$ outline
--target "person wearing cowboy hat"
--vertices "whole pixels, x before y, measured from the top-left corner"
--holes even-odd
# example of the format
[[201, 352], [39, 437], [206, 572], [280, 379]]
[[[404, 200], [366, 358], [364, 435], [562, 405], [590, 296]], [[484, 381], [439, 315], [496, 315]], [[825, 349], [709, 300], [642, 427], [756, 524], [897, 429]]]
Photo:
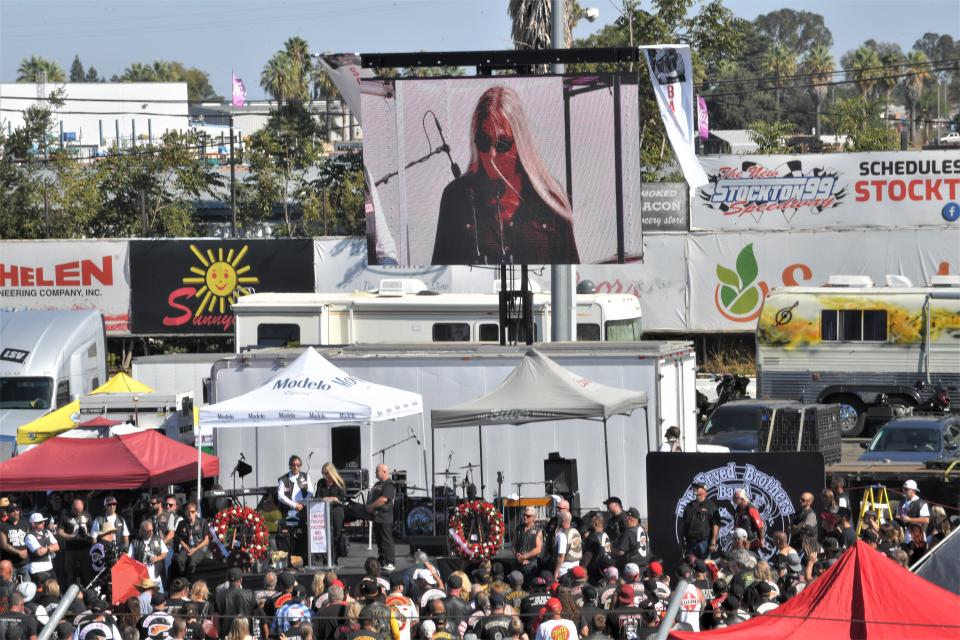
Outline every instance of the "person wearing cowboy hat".
[[116, 540], [117, 529], [111, 524], [107, 522], [99, 532], [97, 542], [90, 548], [90, 563], [97, 581], [108, 593], [111, 587], [111, 569], [118, 560], [120, 552]]
[[158, 592], [159, 584], [150, 578], [145, 576], [140, 579], [134, 586], [139, 592], [138, 597], [142, 615], [147, 615], [153, 612], [153, 604], [152, 606], [153, 593]]

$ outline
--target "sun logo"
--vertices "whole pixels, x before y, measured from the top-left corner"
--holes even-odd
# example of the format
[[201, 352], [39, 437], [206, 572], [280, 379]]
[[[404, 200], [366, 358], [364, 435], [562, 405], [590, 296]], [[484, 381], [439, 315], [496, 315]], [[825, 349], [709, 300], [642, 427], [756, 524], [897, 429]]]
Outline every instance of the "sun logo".
[[202, 299], [195, 313], [195, 317], [206, 313], [215, 313], [224, 314], [229, 306], [241, 296], [250, 294], [251, 290], [244, 285], [259, 284], [259, 278], [252, 276], [243, 276], [250, 270], [250, 266], [239, 266], [248, 250], [248, 246], [244, 245], [242, 249], [234, 255], [234, 249], [230, 249], [224, 257], [224, 249], [220, 247], [215, 255], [214, 249], [207, 249], [206, 256], [196, 246], [191, 244], [190, 248], [203, 267], [191, 266], [190, 271], [198, 277], [187, 276], [182, 279], [183, 284], [201, 285], [194, 297]]

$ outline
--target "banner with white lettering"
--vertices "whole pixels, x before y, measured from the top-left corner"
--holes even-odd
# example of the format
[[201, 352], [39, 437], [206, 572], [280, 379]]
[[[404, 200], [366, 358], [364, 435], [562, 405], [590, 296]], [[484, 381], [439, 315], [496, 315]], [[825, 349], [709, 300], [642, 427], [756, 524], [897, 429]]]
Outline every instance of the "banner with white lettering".
[[696, 189], [692, 199], [691, 228], [724, 231], [930, 226], [960, 228], [960, 156], [954, 151], [900, 152], [787, 155], [716, 156], [700, 157], [710, 182]]
[[[925, 286], [933, 274], [957, 274], [960, 258], [960, 230], [912, 229], [889, 230], [876, 229], [855, 231], [716, 233], [691, 233], [688, 237], [690, 332], [754, 332], [764, 298], [771, 289], [784, 286], [823, 286], [831, 275], [869, 275], [878, 286], [883, 286], [887, 275], [905, 275], [914, 285]], [[649, 307], [642, 305], [645, 315]]]
[[652, 45], [640, 47], [646, 61], [654, 93], [667, 134], [686, 181], [693, 188], [707, 183], [707, 178], [695, 153], [695, 124], [693, 78], [693, 70], [689, 45]]
[[108, 335], [130, 335], [129, 311], [130, 292], [128, 262], [128, 242], [124, 240], [44, 240], [40, 241], [0, 241], [0, 307], [4, 310], [95, 310], [102, 314]]
[[356, 53], [341, 53], [339, 54], [323, 54], [316, 57], [320, 66], [334, 84], [356, 119], [361, 123], [360, 78], [374, 78], [373, 70], [362, 68], [360, 56]]

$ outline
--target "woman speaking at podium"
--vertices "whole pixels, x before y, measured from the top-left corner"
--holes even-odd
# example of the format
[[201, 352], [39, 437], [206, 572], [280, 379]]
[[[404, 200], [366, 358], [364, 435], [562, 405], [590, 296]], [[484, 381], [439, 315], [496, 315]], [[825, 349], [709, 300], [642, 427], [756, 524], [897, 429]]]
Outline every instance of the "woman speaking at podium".
[[346, 493], [344, 481], [333, 464], [329, 462], [322, 465], [322, 478], [318, 481], [314, 497], [328, 502], [331, 524], [332, 541], [337, 557], [347, 556], [347, 550], [342, 538], [344, 519], [344, 505], [346, 501]]

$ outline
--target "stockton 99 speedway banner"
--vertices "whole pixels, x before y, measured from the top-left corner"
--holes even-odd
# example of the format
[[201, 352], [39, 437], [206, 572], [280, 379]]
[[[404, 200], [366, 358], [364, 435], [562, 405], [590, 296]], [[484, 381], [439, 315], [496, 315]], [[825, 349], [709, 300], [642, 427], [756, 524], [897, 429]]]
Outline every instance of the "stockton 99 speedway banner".
[[0, 310], [96, 310], [103, 315], [105, 329], [108, 335], [128, 335], [130, 331], [129, 315], [130, 291], [128, 272], [128, 241], [58, 240], [37, 241], [5, 241], [0, 244]]
[[709, 177], [709, 183], [697, 189], [692, 198], [692, 228], [700, 230], [780, 230], [877, 227], [960, 226], [960, 158], [955, 151], [923, 151], [918, 152], [846, 153], [811, 155], [767, 155], [702, 157], [701, 162]]

